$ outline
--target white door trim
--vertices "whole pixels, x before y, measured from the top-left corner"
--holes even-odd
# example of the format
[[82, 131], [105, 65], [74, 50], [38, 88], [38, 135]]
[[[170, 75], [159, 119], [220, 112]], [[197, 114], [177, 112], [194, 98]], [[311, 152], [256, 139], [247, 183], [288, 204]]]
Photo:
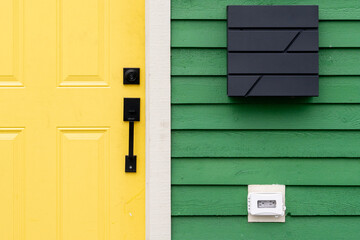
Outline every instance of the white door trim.
[[146, 240], [171, 240], [171, 138], [171, 125], [170, 72], [170, 0], [145, 0], [145, 37], [146, 41], [145, 46], [146, 98]]

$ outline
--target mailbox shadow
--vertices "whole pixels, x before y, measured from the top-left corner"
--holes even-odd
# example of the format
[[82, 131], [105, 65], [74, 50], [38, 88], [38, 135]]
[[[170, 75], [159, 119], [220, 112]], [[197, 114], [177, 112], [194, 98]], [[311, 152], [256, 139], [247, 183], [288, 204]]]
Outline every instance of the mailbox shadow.
[[[237, 126], [234, 128], [243, 129], [302, 129], [305, 125], [308, 129], [308, 123], [314, 122], [319, 116], [319, 108], [315, 108], [313, 104], [306, 104], [312, 102], [312, 97], [303, 97], [295, 98], [291, 97], [287, 98], [281, 97], [257, 97], [242, 99], [232, 97], [234, 101], [229, 112], [229, 117], [237, 119], [235, 122]], [[232, 124], [234, 124], [233, 120]]]

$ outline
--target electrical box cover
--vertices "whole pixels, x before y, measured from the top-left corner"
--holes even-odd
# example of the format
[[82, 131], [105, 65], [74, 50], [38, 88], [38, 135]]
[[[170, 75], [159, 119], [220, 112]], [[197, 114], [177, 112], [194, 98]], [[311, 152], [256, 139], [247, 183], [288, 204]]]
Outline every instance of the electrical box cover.
[[228, 54], [227, 58], [228, 96], [307, 96], [318, 96], [319, 92], [318, 41], [318, 6], [228, 6], [227, 11], [227, 50]]
[[285, 210], [286, 209], [282, 198], [283, 198], [282, 193], [249, 193], [248, 196], [248, 210], [249, 214], [257, 216], [284, 216]]

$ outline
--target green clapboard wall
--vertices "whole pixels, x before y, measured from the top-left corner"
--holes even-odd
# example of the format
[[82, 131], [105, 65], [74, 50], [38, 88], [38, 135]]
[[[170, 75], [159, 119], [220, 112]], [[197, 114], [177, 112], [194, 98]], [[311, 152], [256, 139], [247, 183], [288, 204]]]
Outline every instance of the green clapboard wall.
[[[299, 239], [360, 239], [360, 0], [172, 0], [172, 240]], [[239, 99], [226, 97], [226, 5], [254, 5], [259, 4], [282, 5], [319, 5], [319, 25], [320, 47], [319, 55], [320, 75], [320, 98], [273, 98]], [[246, 197], [248, 184], [286, 184], [286, 198], [287, 212], [286, 223], [247, 223]]]

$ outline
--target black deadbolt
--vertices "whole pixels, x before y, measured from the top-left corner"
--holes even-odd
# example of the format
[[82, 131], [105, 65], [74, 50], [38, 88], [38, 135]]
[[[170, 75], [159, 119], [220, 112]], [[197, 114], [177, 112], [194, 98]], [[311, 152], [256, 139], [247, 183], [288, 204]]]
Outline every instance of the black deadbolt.
[[140, 69], [138, 68], [124, 68], [123, 77], [123, 84], [139, 84], [140, 80]]

